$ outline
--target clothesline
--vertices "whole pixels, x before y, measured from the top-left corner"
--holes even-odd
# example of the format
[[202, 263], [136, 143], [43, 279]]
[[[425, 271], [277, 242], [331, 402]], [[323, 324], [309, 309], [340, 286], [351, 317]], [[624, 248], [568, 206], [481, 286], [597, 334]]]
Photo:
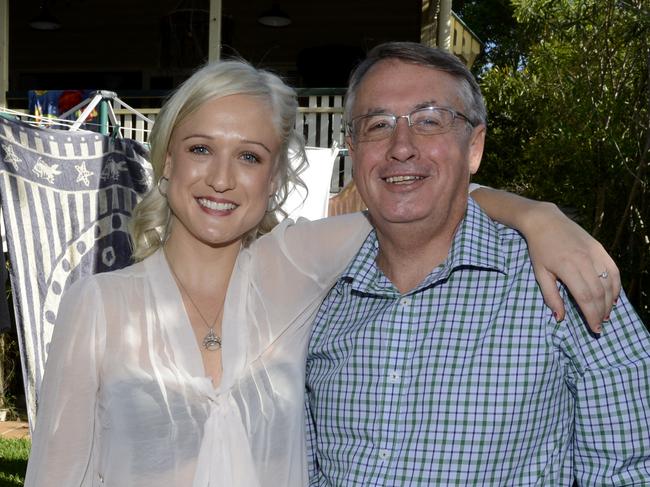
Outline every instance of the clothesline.
[[[33, 126], [38, 127], [60, 127], [67, 130], [75, 123], [75, 120], [65, 119], [54, 117], [37, 116], [23, 111], [14, 110], [4, 107], [0, 107], [0, 117], [4, 114], [9, 115]], [[118, 125], [115, 128], [120, 131], [120, 135], [123, 136], [125, 131], [132, 131], [136, 133], [149, 134], [152, 130], [149, 128], [132, 126], [126, 127]], [[338, 147], [338, 156], [344, 157], [348, 155], [348, 150], [344, 147]], [[101, 128], [100, 124], [96, 122], [84, 122], [84, 127], [90, 127]], [[332, 150], [338, 145], [333, 145]]]
[[[0, 114], [7, 114], [15, 117], [22, 121], [38, 127], [57, 125], [68, 129], [75, 123], [75, 120], [63, 119], [54, 117], [38, 116], [23, 112], [3, 107], [0, 107]], [[140, 127], [129, 127], [117, 126], [116, 128], [120, 131], [124, 129], [137, 132], [148, 133], [152, 130]], [[99, 128], [101, 125], [95, 122], [84, 122], [84, 126], [90, 126]]]

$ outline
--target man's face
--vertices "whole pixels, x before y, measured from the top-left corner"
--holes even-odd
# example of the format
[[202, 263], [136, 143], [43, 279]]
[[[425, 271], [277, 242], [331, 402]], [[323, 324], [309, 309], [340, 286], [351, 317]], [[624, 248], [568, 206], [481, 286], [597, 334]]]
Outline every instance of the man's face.
[[[413, 132], [405, 118], [400, 118], [391, 136], [379, 141], [359, 141], [352, 137], [347, 140], [354, 165], [354, 180], [378, 230], [395, 228], [393, 224], [421, 225], [425, 228], [439, 230], [452, 226], [454, 231], [466, 208], [469, 176], [478, 169], [482, 155], [485, 126], [473, 128], [462, 118], [456, 118], [448, 133], [433, 135], [420, 135]], [[386, 113], [405, 115], [420, 107], [429, 105], [450, 108], [464, 114], [465, 108], [458, 96], [458, 80], [446, 72], [397, 60], [385, 60], [374, 65], [360, 83], [350, 118], [371, 113]]]

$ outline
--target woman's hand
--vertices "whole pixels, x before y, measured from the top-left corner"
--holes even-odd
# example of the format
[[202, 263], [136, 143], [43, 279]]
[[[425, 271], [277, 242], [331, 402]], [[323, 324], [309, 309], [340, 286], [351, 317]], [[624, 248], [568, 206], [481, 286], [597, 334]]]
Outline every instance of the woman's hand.
[[552, 309], [557, 320], [564, 320], [565, 312], [564, 304], [557, 288], [556, 281], [560, 280], [566, 285], [581, 311], [592, 331], [599, 333], [602, 328], [602, 322], [608, 320], [610, 312], [620, 293], [621, 287], [619, 270], [601, 244], [559, 210], [557, 206], [551, 203], [533, 201], [513, 194], [480, 186], [470, 194], [491, 218], [520, 231], [526, 238], [534, 271], [546, 304]]
[[564, 320], [565, 313], [564, 304], [556, 285], [558, 279], [564, 283], [577, 303], [592, 331], [600, 333], [602, 322], [608, 320], [610, 312], [620, 293], [621, 287], [619, 270], [602, 245], [578, 225], [563, 214], [555, 205], [548, 203], [536, 203], [536, 207], [531, 209], [527, 222], [521, 230], [526, 238], [535, 274], [546, 303], [553, 310], [557, 320]]

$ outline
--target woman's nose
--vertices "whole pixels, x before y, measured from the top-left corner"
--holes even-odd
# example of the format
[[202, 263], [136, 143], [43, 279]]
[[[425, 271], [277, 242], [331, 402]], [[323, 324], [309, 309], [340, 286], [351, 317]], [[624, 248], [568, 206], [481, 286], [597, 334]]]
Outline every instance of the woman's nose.
[[235, 182], [234, 169], [231, 162], [227, 160], [216, 160], [212, 162], [212, 166], [207, 177], [207, 184], [218, 192], [223, 192], [234, 187]]

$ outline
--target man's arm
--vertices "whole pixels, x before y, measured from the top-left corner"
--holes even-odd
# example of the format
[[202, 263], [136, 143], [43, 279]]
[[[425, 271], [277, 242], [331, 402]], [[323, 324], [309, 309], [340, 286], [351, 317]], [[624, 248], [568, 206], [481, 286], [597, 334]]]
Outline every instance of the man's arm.
[[618, 268], [599, 242], [592, 237], [583, 229], [563, 214], [555, 204], [535, 201], [502, 191], [484, 187], [479, 187], [470, 194], [492, 219], [521, 232], [526, 239], [537, 281], [540, 286], [545, 302], [553, 311], [557, 320], [563, 320], [565, 316], [565, 309], [555, 281], [560, 280], [567, 286], [593, 331], [600, 333], [602, 322], [608, 319], [610, 312], [620, 293], [621, 287]]
[[[591, 340], [584, 326], [557, 326], [559, 348], [562, 356], [567, 358], [567, 382], [575, 398], [574, 471], [579, 485], [650, 486], [650, 334], [626, 298], [623, 292], [599, 340]], [[567, 320], [571, 323], [582, 323], [581, 318], [576, 308], [567, 300]]]
[[317, 456], [316, 429], [312, 414], [309, 396], [309, 392], [306, 387], [305, 394], [305, 401], [304, 414], [306, 426], [305, 427], [307, 462], [309, 485], [316, 485], [319, 471]]

